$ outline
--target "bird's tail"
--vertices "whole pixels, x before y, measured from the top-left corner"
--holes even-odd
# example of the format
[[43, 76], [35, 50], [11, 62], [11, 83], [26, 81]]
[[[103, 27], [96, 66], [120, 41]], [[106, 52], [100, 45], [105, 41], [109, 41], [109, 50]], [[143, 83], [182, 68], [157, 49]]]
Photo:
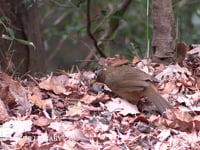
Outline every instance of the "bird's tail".
[[166, 111], [168, 109], [172, 108], [172, 107], [169, 102], [164, 99], [157, 91], [153, 85], [151, 86], [148, 88], [147, 87], [146, 95], [149, 100], [150, 101], [157, 107], [160, 113], [162, 113]]

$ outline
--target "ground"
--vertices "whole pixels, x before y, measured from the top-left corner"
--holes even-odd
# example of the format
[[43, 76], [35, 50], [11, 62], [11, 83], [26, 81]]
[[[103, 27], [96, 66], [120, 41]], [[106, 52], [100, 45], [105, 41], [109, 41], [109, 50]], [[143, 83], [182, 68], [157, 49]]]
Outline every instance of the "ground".
[[49, 74], [42, 78], [38, 78], [27, 75], [27, 79], [14, 79], [1, 71], [0, 76], [0, 83], [1, 87], [0, 92], [0, 100], [1, 142], [1, 149], [48, 149], [85, 150], [85, 149], [92, 150], [111, 150], [154, 149], [158, 150], [177, 149], [200, 149], [200, 139], [199, 135], [200, 123], [200, 73], [200, 52], [196, 53], [190, 52], [189, 56], [185, 59], [182, 67], [176, 64], [167, 66], [160, 64], [153, 63], [144, 59], [142, 60], [135, 56], [131, 62], [118, 55], [112, 58], [100, 59], [98, 64], [103, 65], [116, 66], [131, 63], [135, 67], [153, 76], [158, 82], [156, 86], [160, 94], [173, 105], [173, 108], [166, 111], [165, 114], [159, 114], [154, 106], [142, 97], [137, 106], [130, 104], [125, 100], [113, 94], [110, 89], [101, 83], [94, 82], [95, 73], [91, 71], [81, 71], [77, 68], [73, 73], [65, 72], [57, 72]]

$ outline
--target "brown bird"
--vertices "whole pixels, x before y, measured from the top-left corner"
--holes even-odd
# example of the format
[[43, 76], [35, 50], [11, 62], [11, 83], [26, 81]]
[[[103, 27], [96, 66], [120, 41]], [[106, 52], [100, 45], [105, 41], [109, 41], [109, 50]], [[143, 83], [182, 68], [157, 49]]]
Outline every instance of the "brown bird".
[[133, 104], [137, 104], [139, 98], [143, 97], [147, 97], [149, 101], [151, 101], [158, 109], [160, 113], [162, 113], [166, 111], [166, 109], [168, 109], [172, 107], [157, 91], [155, 87], [151, 82], [152, 77], [144, 72], [134, 68], [130, 66], [122, 66], [118, 67], [106, 67], [100, 70], [98, 74], [97, 75], [97, 81], [100, 82], [105, 83], [114, 93], [123, 98], [127, 100]]

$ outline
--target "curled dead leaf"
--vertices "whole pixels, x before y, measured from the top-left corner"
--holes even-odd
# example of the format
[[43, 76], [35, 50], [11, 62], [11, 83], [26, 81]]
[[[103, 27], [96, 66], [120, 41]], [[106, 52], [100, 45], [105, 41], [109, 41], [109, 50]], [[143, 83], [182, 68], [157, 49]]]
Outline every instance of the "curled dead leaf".
[[[21, 83], [14, 80], [9, 76], [6, 74], [2, 72], [0, 72], [0, 77], [4, 82], [4, 84], [8, 87], [9, 91], [9, 94], [7, 95], [12, 95], [12, 97], [16, 100], [14, 101], [18, 104], [15, 106], [18, 106], [16, 110], [19, 112], [16, 112], [22, 114], [20, 115], [25, 115], [30, 112], [31, 108], [30, 110], [31, 107], [28, 101], [27, 94], [25, 88], [20, 84]], [[5, 105], [7, 103], [6, 101]]]
[[105, 104], [107, 108], [110, 112], [118, 112], [123, 115], [125, 116], [129, 114], [136, 114], [140, 113], [136, 105], [134, 105], [128, 102], [127, 101], [120, 98], [112, 98], [112, 101], [110, 101]]

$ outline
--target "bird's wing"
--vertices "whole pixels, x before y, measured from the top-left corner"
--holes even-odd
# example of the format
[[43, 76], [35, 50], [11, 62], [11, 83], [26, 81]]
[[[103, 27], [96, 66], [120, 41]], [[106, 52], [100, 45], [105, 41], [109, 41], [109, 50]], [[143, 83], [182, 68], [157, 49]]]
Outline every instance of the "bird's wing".
[[146, 90], [144, 89], [149, 86], [149, 83], [145, 81], [138, 81], [132, 80], [128, 80], [124, 79], [126, 80], [115, 82], [111, 82], [107, 84], [109, 88], [110, 87], [113, 91], [119, 91], [119, 89], [122, 93], [123, 91], [126, 92], [134, 92], [138, 91], [138, 92]]
[[132, 71], [128, 72], [123, 75], [124, 79], [132, 80], [130, 79], [135, 80], [146, 81], [150, 81], [151, 80], [151, 76], [147, 74], [146, 73], [136, 69], [135, 69]]

